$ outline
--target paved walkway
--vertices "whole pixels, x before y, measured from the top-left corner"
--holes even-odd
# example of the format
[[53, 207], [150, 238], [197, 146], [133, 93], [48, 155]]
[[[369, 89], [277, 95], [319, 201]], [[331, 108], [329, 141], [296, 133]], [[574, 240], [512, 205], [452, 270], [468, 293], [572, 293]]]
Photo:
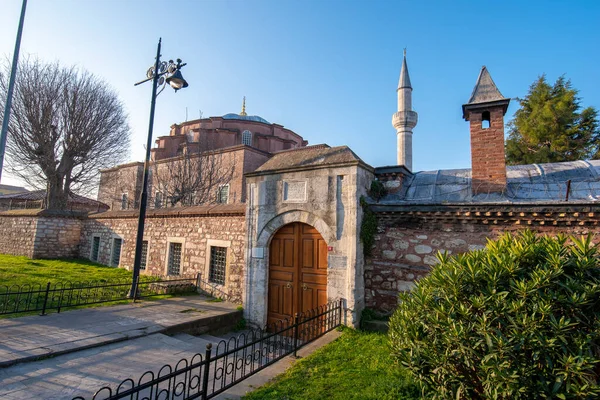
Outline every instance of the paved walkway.
[[205, 296], [188, 296], [155, 301], [145, 301], [133, 304], [68, 311], [59, 314], [55, 313], [44, 316], [32, 316], [8, 319], [0, 319], [0, 368], [19, 363], [82, 350], [161, 332], [189, 331], [191, 325], [201, 332], [202, 326], [235, 311], [236, 305], [224, 302], [208, 302]]
[[[174, 367], [180, 359], [190, 360], [196, 352], [203, 354], [207, 343], [212, 342], [215, 349], [219, 340], [230, 338], [234, 333], [225, 334], [218, 337], [203, 335], [198, 337], [182, 334], [171, 336], [158, 333], [126, 341], [61, 355], [54, 358], [19, 364], [0, 370], [0, 397], [4, 400], [39, 399], [52, 400], [64, 399], [69, 400], [76, 396], [81, 396], [88, 400], [92, 398], [95, 392], [103, 386], [108, 386], [114, 389], [124, 380], [129, 378], [137, 382], [147, 370], [156, 374], [163, 365], [168, 364]], [[265, 383], [291, 366], [295, 360], [292, 356], [288, 356], [214, 398], [219, 400], [230, 399], [238, 399], [246, 393]], [[299, 356], [304, 357], [319, 347], [337, 338], [340, 333], [333, 331], [299, 350]], [[209, 379], [209, 387], [213, 385], [214, 372]], [[217, 387], [222, 383], [218, 380]], [[214, 371], [215, 365], [210, 368]]]

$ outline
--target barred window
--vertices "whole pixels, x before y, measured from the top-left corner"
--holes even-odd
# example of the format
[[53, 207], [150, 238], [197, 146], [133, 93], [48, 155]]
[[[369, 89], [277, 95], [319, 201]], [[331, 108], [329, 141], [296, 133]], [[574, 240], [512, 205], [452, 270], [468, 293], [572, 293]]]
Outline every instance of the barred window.
[[229, 186], [228, 184], [219, 187], [217, 193], [217, 203], [227, 204], [228, 203], [229, 191]]
[[99, 252], [100, 238], [101, 237], [95, 236], [97, 237], [93, 237], [92, 245], [91, 258], [92, 261], [98, 261]]
[[122, 245], [122, 239], [118, 238], [114, 238], [113, 241], [111, 260], [111, 265], [114, 266], [118, 267], [120, 262], [121, 251]]
[[140, 269], [145, 271], [147, 262], [148, 246], [148, 241], [146, 240], [144, 240], [142, 244], [141, 252]]
[[122, 195], [121, 204], [121, 210], [125, 210], [128, 209], [128, 195], [127, 193], [123, 193]]
[[226, 268], [226, 262], [227, 248], [223, 247], [211, 246], [210, 264], [209, 275], [209, 282], [218, 284], [223, 285], [225, 284]]
[[180, 275], [182, 244], [180, 243], [172, 242], [169, 244], [168, 267], [167, 275]]
[[242, 134], [242, 144], [250, 146], [252, 145], [252, 134], [249, 130], [245, 130]]

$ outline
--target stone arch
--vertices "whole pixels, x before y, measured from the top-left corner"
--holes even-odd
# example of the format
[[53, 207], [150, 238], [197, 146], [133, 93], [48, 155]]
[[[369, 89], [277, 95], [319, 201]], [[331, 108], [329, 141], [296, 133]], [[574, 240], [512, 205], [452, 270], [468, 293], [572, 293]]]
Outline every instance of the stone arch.
[[267, 222], [258, 235], [256, 243], [256, 247], [261, 248], [267, 248], [274, 233], [283, 226], [295, 222], [301, 222], [309, 225], [313, 227], [318, 231], [329, 246], [333, 245], [336, 238], [334, 231], [329, 226], [327, 223], [317, 216], [309, 212], [301, 210], [292, 210], [278, 215]]

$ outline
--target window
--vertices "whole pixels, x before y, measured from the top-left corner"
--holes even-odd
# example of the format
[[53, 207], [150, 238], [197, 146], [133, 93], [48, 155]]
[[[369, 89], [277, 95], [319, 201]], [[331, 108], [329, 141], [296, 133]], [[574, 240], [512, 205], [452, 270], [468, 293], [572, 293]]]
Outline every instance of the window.
[[168, 266], [167, 271], [167, 275], [180, 275], [181, 259], [182, 247], [182, 243], [171, 242], [169, 245]]
[[111, 265], [117, 267], [119, 266], [122, 244], [122, 239], [118, 238], [113, 238], [113, 242], [111, 260]]
[[100, 238], [99, 236], [95, 236], [92, 240], [91, 256], [91, 260], [94, 261], [98, 261], [99, 251], [100, 242]]
[[156, 192], [155, 195], [155, 208], [161, 208], [162, 206], [162, 193], [160, 192]]
[[245, 130], [242, 134], [242, 144], [250, 146], [252, 146], [252, 134], [249, 130]]
[[147, 263], [148, 247], [148, 241], [146, 240], [144, 240], [142, 244], [141, 252], [140, 269], [145, 271]]
[[491, 122], [491, 116], [489, 111], [484, 111], [482, 114], [482, 125], [481, 127], [482, 129], [486, 129], [490, 128]]
[[121, 210], [125, 210], [128, 209], [128, 195], [127, 193], [123, 193], [122, 195], [121, 204]]
[[227, 248], [223, 247], [211, 246], [210, 259], [209, 282], [218, 284], [223, 285], [225, 284], [226, 268], [226, 260]]
[[225, 204], [228, 203], [229, 191], [229, 186], [228, 184], [219, 187], [217, 193], [217, 203], [221, 203]]

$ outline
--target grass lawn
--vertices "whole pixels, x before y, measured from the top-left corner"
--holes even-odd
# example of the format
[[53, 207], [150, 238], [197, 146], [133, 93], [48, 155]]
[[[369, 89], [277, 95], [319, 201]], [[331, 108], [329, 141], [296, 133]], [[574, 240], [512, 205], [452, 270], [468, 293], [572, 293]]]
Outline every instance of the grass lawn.
[[[126, 298], [133, 273], [124, 269], [105, 266], [83, 259], [63, 259], [59, 260], [43, 259], [32, 260], [26, 257], [0, 254], [0, 318], [10, 318], [39, 313], [44, 302], [44, 291], [47, 283], [51, 282], [51, 289], [64, 287], [56, 284], [84, 284], [112, 283], [124, 284], [118, 286], [62, 293], [59, 291], [50, 293], [47, 303], [47, 312], [55, 312], [56, 305], [61, 304], [64, 311], [71, 309], [96, 307], [130, 303]], [[145, 300], [155, 300], [173, 297], [176, 294], [158, 294]], [[23, 291], [34, 291], [31, 295], [24, 294], [18, 295], [8, 293], [18, 290], [17, 285]], [[146, 276], [142, 278], [146, 282], [158, 280], [157, 277]], [[178, 297], [187, 293], [177, 293]]]
[[126, 280], [131, 278], [133, 273], [124, 269], [104, 266], [90, 261], [81, 259], [73, 260], [55, 260], [39, 259], [33, 260], [22, 256], [0, 255], [0, 286], [5, 285], [41, 284], [44, 285], [48, 282], [56, 283], [61, 282], [87, 282], [91, 281], [102, 282], [118, 280]]
[[304, 399], [325, 399], [329, 400], [342, 399], [420, 399], [418, 386], [410, 380], [407, 373], [395, 364], [390, 355], [385, 334], [358, 331], [344, 327], [342, 336], [330, 344], [318, 350], [308, 357], [297, 362], [285, 373], [277, 377], [273, 381], [245, 396], [244, 400], [274, 399], [281, 400]]

